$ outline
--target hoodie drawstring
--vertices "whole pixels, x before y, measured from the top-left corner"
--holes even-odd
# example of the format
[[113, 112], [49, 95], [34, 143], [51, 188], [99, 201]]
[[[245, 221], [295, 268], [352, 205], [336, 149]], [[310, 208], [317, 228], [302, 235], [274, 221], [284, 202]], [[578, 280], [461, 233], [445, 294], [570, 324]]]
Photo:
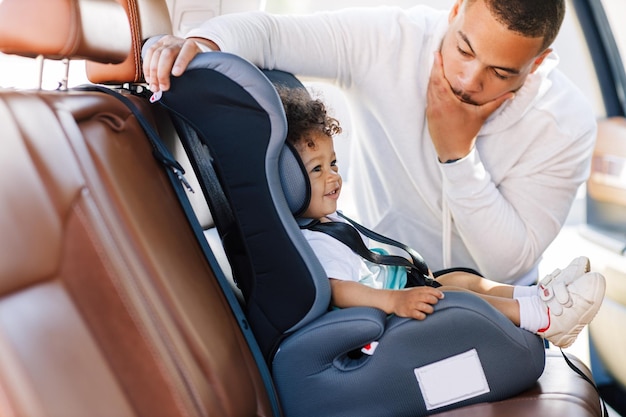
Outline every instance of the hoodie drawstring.
[[442, 183], [442, 247], [442, 253], [443, 269], [451, 268], [451, 214], [448, 205], [445, 190], [445, 180]]

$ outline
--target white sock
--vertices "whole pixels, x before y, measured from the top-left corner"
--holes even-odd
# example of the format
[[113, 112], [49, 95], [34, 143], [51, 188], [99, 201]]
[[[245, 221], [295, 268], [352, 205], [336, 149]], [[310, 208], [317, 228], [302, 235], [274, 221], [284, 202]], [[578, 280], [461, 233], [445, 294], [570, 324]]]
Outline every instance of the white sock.
[[520, 312], [520, 328], [536, 333], [540, 329], [545, 328], [549, 323], [549, 319], [546, 306], [537, 294], [533, 296], [523, 297], [517, 299], [519, 304]]
[[528, 286], [516, 285], [513, 289], [513, 297], [514, 299], [518, 299], [524, 297], [528, 297], [538, 295], [538, 292], [537, 285]]

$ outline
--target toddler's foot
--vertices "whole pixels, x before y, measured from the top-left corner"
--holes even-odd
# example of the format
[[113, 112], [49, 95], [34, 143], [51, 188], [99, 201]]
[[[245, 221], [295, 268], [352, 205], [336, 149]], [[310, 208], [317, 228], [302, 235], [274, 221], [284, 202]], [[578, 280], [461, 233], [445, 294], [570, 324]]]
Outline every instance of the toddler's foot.
[[557, 347], [566, 348], [572, 344], [580, 332], [595, 316], [601, 305], [605, 292], [605, 280], [603, 276], [595, 271], [585, 274], [567, 285], [551, 285], [544, 287], [545, 291], [539, 294], [547, 307], [549, 320], [548, 327], [539, 330], [537, 334], [545, 338]]

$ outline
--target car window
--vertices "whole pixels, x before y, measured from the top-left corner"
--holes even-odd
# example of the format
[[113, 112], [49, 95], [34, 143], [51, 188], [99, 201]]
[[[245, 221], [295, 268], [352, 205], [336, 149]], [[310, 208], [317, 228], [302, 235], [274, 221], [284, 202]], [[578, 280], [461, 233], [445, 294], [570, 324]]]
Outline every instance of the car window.
[[591, 54], [580, 22], [571, 1], [568, 1], [566, 15], [559, 33], [553, 45], [553, 49], [558, 55], [560, 60], [558, 68], [581, 90], [593, 106], [596, 117], [599, 119], [606, 117], [606, 111], [598, 79]]
[[626, 2], [623, 0], [602, 0], [602, 3], [605, 9], [609, 23], [621, 55], [623, 58], [626, 53], [626, 27], [623, 23], [624, 16], [626, 16]]
[[48, 90], [55, 90], [63, 81], [67, 76], [67, 85], [71, 87], [77, 85], [83, 84], [87, 82], [84, 61], [71, 61], [69, 64], [69, 74], [66, 76], [66, 66], [64, 62], [52, 60], [43, 60], [43, 71], [41, 76], [42, 61], [37, 58], [29, 58], [10, 55], [0, 53], [0, 88], [34, 89], [39, 87], [40, 79], [42, 88]]

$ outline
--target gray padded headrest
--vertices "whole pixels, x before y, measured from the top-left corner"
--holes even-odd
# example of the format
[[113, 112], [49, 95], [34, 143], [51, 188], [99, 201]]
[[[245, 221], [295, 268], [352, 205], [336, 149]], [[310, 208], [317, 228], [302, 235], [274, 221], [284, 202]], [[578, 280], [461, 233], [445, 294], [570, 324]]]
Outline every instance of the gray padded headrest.
[[310, 200], [311, 188], [307, 173], [294, 147], [286, 142], [281, 152], [279, 158], [279, 174], [282, 188], [290, 210], [295, 217], [303, 213], [308, 206]]
[[[310, 184], [306, 170], [303, 165], [295, 148], [286, 142], [279, 156], [279, 174], [282, 188], [290, 210], [293, 215], [297, 217], [305, 211], [308, 206], [310, 199]], [[306, 91], [306, 88], [293, 74], [276, 69], [262, 71], [274, 86], [285, 86], [291, 88], [300, 88]]]

